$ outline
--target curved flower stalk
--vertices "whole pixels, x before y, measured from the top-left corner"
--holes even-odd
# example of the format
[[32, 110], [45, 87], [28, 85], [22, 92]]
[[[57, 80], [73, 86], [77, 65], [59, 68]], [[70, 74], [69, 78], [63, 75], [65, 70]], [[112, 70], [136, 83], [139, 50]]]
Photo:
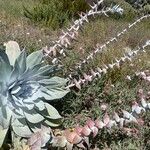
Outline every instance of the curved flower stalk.
[[[145, 52], [145, 50], [144, 49], [149, 46], [150, 46], [150, 40], [148, 40], [144, 45], [135, 50], [127, 52], [127, 54], [123, 54], [125, 55], [118, 60], [117, 58], [114, 63], [106, 65], [105, 64], [103, 68], [101, 68], [97, 67], [94, 71], [93, 67], [90, 71], [90, 74], [83, 73], [83, 78], [79, 78], [79, 80], [78, 80], [74, 78], [73, 78], [71, 84], [67, 87], [71, 87], [74, 86], [78, 88], [80, 90], [83, 84], [86, 83], [90, 82], [94, 79], [99, 77], [99, 78], [103, 75], [101, 74], [106, 74], [109, 69], [113, 69], [115, 67], [120, 67], [121, 64], [127, 61], [127, 60], [132, 61], [132, 57], [133, 58], [140, 52]], [[72, 79], [71, 75], [68, 77], [71, 77]]]
[[50, 47], [49, 49], [46, 47], [43, 49], [45, 53], [45, 56], [50, 56], [55, 58], [52, 59], [52, 63], [55, 64], [59, 62], [59, 60], [57, 56], [56, 58], [57, 53], [65, 57], [66, 55], [64, 51], [66, 47], [67, 49], [69, 45], [71, 45], [70, 41], [74, 40], [78, 36], [78, 32], [81, 27], [83, 26], [84, 22], [89, 22], [88, 17], [98, 15], [104, 14], [105, 15], [108, 17], [108, 15], [106, 15], [110, 12], [111, 13], [117, 13], [121, 15], [122, 15], [123, 11], [123, 9], [118, 5], [114, 5], [116, 6], [106, 8], [102, 8], [102, 10], [98, 10], [99, 5], [102, 4], [103, 0], [101, 0], [96, 3], [98, 4], [93, 4], [95, 5], [91, 6], [91, 10], [90, 10], [86, 13], [84, 13], [80, 14], [80, 18], [79, 19], [74, 21], [72, 26], [70, 28], [69, 27], [65, 33], [63, 30], [62, 34], [63, 33], [55, 43], [54, 46]]
[[[138, 92], [139, 98], [138, 102], [134, 101], [132, 105], [131, 112], [125, 111], [127, 110], [122, 110], [122, 114], [119, 114], [116, 112], [113, 113], [112, 117], [111, 117], [106, 113], [103, 118], [103, 119], [98, 118], [95, 120], [89, 119], [84, 126], [77, 126], [74, 128], [62, 130], [63, 131], [57, 130], [53, 131], [49, 130], [50, 133], [51, 131], [52, 137], [50, 143], [52, 147], [57, 147], [64, 148], [67, 150], [72, 150], [74, 146], [85, 149], [90, 148], [89, 138], [92, 135], [93, 138], [97, 135], [100, 130], [104, 128], [110, 131], [113, 127], [118, 128], [119, 128], [123, 131], [130, 133], [134, 132], [138, 132], [138, 130], [130, 128], [127, 128], [128, 125], [132, 123], [142, 126], [144, 122], [140, 117], [140, 114], [150, 110], [150, 103], [146, 99], [150, 96], [148, 95], [144, 95], [142, 90], [141, 88]], [[41, 131], [42, 135], [37, 137], [36, 136], [37, 133], [33, 134], [30, 139], [28, 143], [31, 149], [32, 150], [36, 147], [37, 150], [38, 146], [36, 143], [42, 143], [40, 146], [42, 146], [43, 142], [41, 141], [43, 141], [45, 137], [43, 137], [44, 132], [42, 132], [44, 130], [41, 130]]]
[[56, 66], [44, 65], [43, 60], [43, 55], [42, 50], [34, 52], [27, 57], [25, 50], [20, 51], [19, 46], [16, 42], [12, 41], [6, 43], [6, 53], [4, 50], [0, 50], [0, 148], [10, 126], [12, 131], [19, 136], [24, 137], [28, 137], [39, 128], [41, 128], [41, 124], [51, 126], [58, 126], [60, 122], [61, 117], [56, 109], [48, 103], [53, 100], [62, 98], [64, 96], [70, 91], [65, 87], [67, 80], [62, 78], [56, 77], [52, 77], [53, 73], [57, 70]]
[[118, 39], [126, 33], [128, 32], [128, 30], [134, 27], [144, 19], [146, 19], [150, 17], [150, 14], [143, 16], [142, 17], [138, 19], [134, 22], [131, 24], [130, 24], [124, 29], [120, 32], [119, 31], [115, 37], [113, 37], [105, 43], [103, 45], [99, 46], [92, 51], [94, 52], [92, 52], [83, 60], [78, 63], [79, 64], [75, 66], [75, 69], [81, 69], [82, 66], [85, 66], [83, 65], [87, 63], [91, 60], [93, 60], [94, 56], [96, 56], [97, 53], [102, 53], [105, 49], [106, 51], [106, 47], [113, 42], [117, 42]]

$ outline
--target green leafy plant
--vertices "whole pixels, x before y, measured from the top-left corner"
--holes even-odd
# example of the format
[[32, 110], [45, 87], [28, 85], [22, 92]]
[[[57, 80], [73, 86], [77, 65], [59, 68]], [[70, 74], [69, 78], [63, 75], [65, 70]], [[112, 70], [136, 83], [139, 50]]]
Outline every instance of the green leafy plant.
[[73, 17], [77, 17], [79, 12], [85, 12], [88, 8], [89, 7], [85, 1], [83, 0], [73, 0], [75, 1], [69, 0], [41, 0], [37, 5], [30, 9], [24, 7], [24, 13], [25, 17], [26, 17], [35, 22], [38, 22], [44, 24], [44, 25], [52, 27], [54, 29], [58, 29], [56, 28], [61, 27], [67, 23], [67, 21]]
[[52, 100], [59, 99], [65, 96], [69, 91], [65, 86], [67, 80], [62, 78], [56, 77], [52, 77], [53, 73], [57, 70], [56, 66], [44, 65], [43, 61], [43, 55], [42, 50], [37, 51], [27, 56], [25, 50], [20, 51], [19, 46], [16, 42], [11, 41], [6, 44], [6, 51], [0, 49], [0, 147], [4, 140], [6, 135], [9, 128], [17, 135], [23, 137], [28, 137], [39, 128], [41, 128], [41, 125], [54, 127], [59, 125], [61, 117], [58, 112], [53, 106], [48, 103]]

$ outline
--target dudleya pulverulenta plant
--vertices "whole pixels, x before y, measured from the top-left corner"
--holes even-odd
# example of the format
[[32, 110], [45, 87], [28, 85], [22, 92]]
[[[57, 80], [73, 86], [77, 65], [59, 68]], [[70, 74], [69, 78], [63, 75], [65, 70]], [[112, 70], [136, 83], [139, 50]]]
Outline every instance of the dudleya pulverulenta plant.
[[28, 137], [39, 128], [41, 128], [41, 125], [49, 126], [53, 127], [59, 125], [61, 117], [58, 112], [53, 106], [48, 103], [52, 100], [59, 99], [66, 95], [70, 91], [65, 87], [67, 80], [59, 77], [52, 77], [52, 73], [57, 69], [56, 66], [44, 65], [42, 61], [43, 59], [43, 55], [42, 50], [34, 52], [27, 57], [25, 50], [20, 51], [19, 46], [16, 42], [12, 41], [6, 44], [6, 51], [0, 49], [0, 148], [10, 126], [14, 133], [21, 137]]

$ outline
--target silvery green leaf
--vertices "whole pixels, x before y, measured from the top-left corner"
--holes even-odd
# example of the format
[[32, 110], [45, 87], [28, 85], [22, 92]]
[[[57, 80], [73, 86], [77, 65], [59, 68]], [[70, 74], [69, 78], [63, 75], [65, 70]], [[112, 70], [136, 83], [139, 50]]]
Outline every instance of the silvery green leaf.
[[24, 97], [30, 97], [37, 92], [40, 86], [39, 84], [34, 81], [27, 81], [29, 82], [25, 82], [25, 83], [20, 85], [21, 89], [16, 93], [17, 96], [22, 95], [22, 98], [24, 94]]
[[29, 111], [33, 109], [35, 105], [35, 104], [28, 103], [24, 103], [24, 107], [28, 108]]
[[39, 65], [36, 65], [32, 68], [27, 68], [27, 70], [23, 73], [21, 77], [19, 78], [20, 82], [27, 81], [31, 80], [33, 77], [34, 76], [35, 76], [40, 68], [41, 68], [42, 64], [37, 64]]
[[60, 99], [66, 95], [69, 91], [69, 89], [54, 87], [50, 88], [49, 86], [49, 88], [41, 87], [41, 90], [43, 94], [41, 95], [47, 100], [51, 100]]
[[17, 85], [15, 86], [11, 89], [11, 94], [17, 94], [21, 89], [21, 87]]
[[49, 79], [45, 79], [38, 81], [40, 84], [51, 87], [58, 87], [65, 86], [68, 81], [68, 80], [63, 78], [57, 77], [53, 77]]
[[20, 54], [21, 50], [20, 52], [20, 48], [17, 42], [13, 41], [8, 41], [10, 42], [5, 43], [6, 49], [6, 53], [9, 59], [11, 65], [14, 65], [15, 61]]
[[7, 103], [8, 105], [8, 100], [7, 96], [1, 95], [0, 98], [2, 105], [0, 106], [4, 108], [5, 106], [6, 108]]
[[[51, 119], [61, 119], [62, 118], [56, 109], [51, 105], [47, 103], [45, 103], [45, 108], [47, 109], [48, 115], [47, 117]], [[44, 114], [43, 113], [43, 115], [44, 115]]]
[[35, 105], [39, 111], [43, 111], [45, 108], [45, 104], [42, 100], [38, 99], [39, 100], [35, 102]]
[[40, 91], [34, 94], [30, 97], [27, 98], [22, 101], [25, 103], [29, 103], [33, 102], [39, 98], [41, 98]]
[[12, 118], [12, 120], [11, 124], [12, 128], [16, 135], [17, 133], [18, 136], [25, 137], [30, 137], [32, 135], [32, 131], [29, 129], [32, 127], [29, 127], [25, 118], [20, 119]]
[[9, 81], [11, 84], [18, 80], [19, 76], [19, 65], [17, 61], [16, 61], [12, 72], [11, 73], [10, 77], [10, 81]]
[[12, 71], [11, 66], [2, 60], [0, 62], [0, 81], [5, 82], [7, 82], [9, 79], [11, 71]]
[[53, 127], [57, 127], [61, 124], [61, 120], [60, 119], [56, 120], [55, 118], [55, 120], [51, 119], [48, 119], [43, 122], [46, 123], [48, 126]]
[[28, 112], [24, 112], [24, 114], [26, 118], [30, 123], [34, 123], [34, 124], [42, 122], [44, 119], [45, 118], [34, 110], [30, 110], [30, 112], [26, 113]]
[[13, 112], [12, 116], [15, 118], [24, 118], [24, 113], [22, 109], [20, 108], [13, 110]]
[[40, 80], [43, 75], [43, 79], [46, 75], [46, 77], [52, 73], [57, 69], [55, 68], [57, 67], [48, 65], [42, 66], [42, 64], [37, 64], [39, 65], [34, 66], [30, 72], [31, 75], [31, 71], [32, 73], [31, 77], [30, 75], [29, 78], [28, 79], [32, 80], [36, 80], [36, 82], [39, 78]]
[[7, 107], [9, 106], [2, 106], [0, 109], [0, 125], [5, 129], [9, 127], [10, 121], [12, 115], [12, 111]]
[[[7, 64], [10, 65], [10, 64], [7, 54], [2, 50], [0, 50], [0, 57], [1, 59], [0, 60], [2, 60]], [[0, 62], [1, 62], [2, 61], [0, 61]]]
[[23, 105], [23, 103], [21, 99], [13, 95], [12, 96], [12, 97], [15, 102], [13, 103], [17, 105], [15, 106], [22, 107]]
[[43, 54], [42, 50], [40, 50], [35, 52], [34, 52], [30, 54], [27, 58], [27, 67], [30, 68], [31, 68], [36, 65], [41, 63], [41, 62], [43, 58]]
[[38, 75], [43, 75], [44, 76], [49, 74], [54, 73], [54, 71], [58, 70], [56, 68], [56, 66], [46, 65], [42, 67], [41, 67], [38, 72]]
[[9, 128], [3, 129], [2, 125], [1, 127], [0, 125], [0, 149], [5, 139], [7, 132]]
[[20, 68], [19, 71], [20, 75], [21, 74], [25, 72], [26, 68], [26, 53], [24, 49], [16, 60], [16, 62], [17, 60]]
[[51, 77], [50, 79], [42, 79], [37, 82], [43, 86], [47, 85], [52, 86], [56, 86], [57, 82], [52, 80], [51, 81]]
[[54, 81], [58, 84], [56, 85], [62, 86], [67, 85], [65, 84], [69, 81], [67, 79], [61, 78], [56, 76], [54, 77], [53, 77], [49, 80]]

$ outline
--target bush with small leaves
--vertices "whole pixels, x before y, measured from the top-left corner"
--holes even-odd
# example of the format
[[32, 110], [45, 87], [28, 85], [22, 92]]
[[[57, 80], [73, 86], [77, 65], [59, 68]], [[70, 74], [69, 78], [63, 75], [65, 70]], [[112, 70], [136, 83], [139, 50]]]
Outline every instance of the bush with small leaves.
[[83, 0], [73, 0], [75, 1], [69, 0], [41, 0], [38, 4], [31, 9], [24, 7], [24, 16], [28, 18], [36, 23], [38, 23], [38, 22], [50, 27], [53, 27], [51, 28], [56, 29], [65, 25], [68, 21], [70, 19], [73, 17], [78, 17], [78, 14], [81, 12], [85, 12], [89, 7], [85, 1]]

